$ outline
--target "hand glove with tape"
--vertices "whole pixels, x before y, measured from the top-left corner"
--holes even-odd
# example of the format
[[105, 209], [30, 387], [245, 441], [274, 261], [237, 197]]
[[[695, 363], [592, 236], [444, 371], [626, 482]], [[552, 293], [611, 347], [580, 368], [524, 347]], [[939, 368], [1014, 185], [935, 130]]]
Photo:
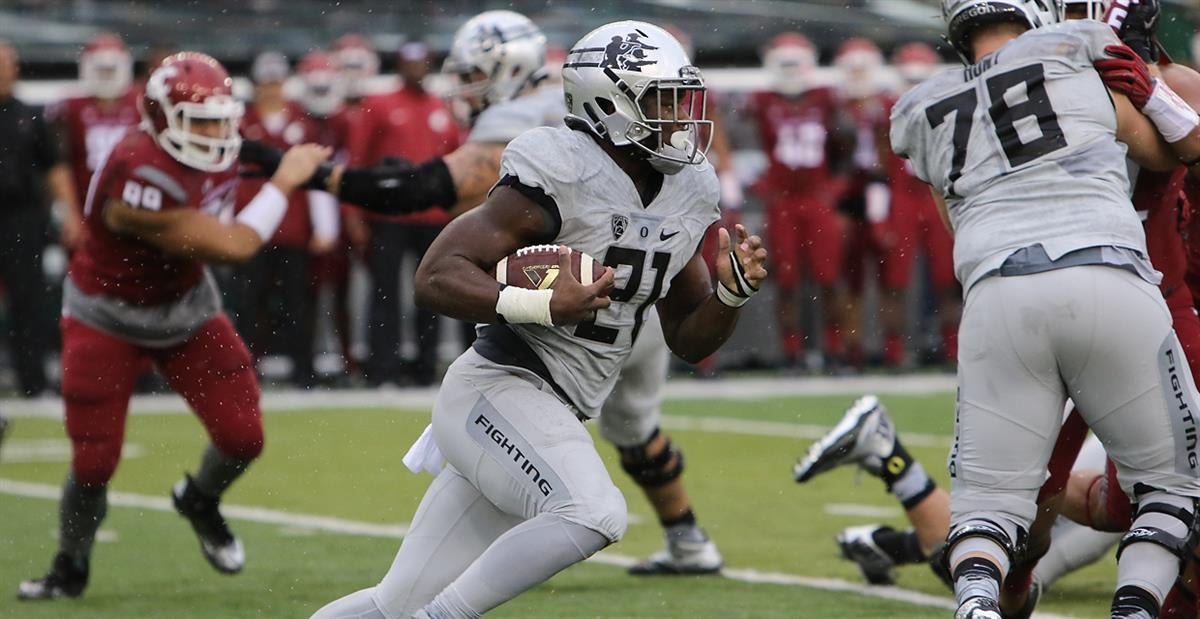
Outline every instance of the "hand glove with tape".
[[1105, 47], [1105, 52], [1111, 57], [1094, 61], [1094, 65], [1106, 86], [1115, 91], [1127, 96], [1138, 110], [1142, 110], [1154, 93], [1156, 82], [1150, 75], [1146, 64], [1132, 49], [1125, 45], [1110, 45]]

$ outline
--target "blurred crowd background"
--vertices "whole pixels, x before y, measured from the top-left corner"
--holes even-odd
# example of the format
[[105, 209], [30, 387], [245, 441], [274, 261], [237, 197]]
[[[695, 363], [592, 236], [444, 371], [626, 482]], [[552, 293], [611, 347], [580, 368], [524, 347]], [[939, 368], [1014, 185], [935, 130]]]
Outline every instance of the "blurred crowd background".
[[[560, 66], [567, 47], [593, 27], [624, 17], [668, 25], [691, 45], [712, 91], [710, 115], [719, 121], [711, 158], [721, 177], [725, 225], [740, 221], [768, 238], [774, 282], [763, 303], [755, 303], [718, 357], [676, 370], [705, 377], [765, 367], [802, 375], [951, 367], [959, 292], [946, 268], [949, 238], [919, 205], [889, 204], [885, 189], [907, 181], [903, 165], [886, 153], [886, 112], [894, 95], [956, 57], [939, 41], [943, 27], [936, 0], [642, 0], [634, 2], [374, 2], [366, 0], [216, 0], [177, 2], [2, 0], [0, 7], [0, 112], [12, 97], [43, 109], [45, 143], [31, 164], [0, 145], [0, 348], [0, 391], [34, 397], [56, 389], [59, 301], [68, 255], [81, 232], [73, 216], [85, 201], [90, 173], [122, 132], [139, 121], [135, 103], [148, 68], [175, 50], [198, 50], [214, 55], [238, 77], [238, 91], [248, 102], [242, 136], [282, 146], [315, 141], [335, 147], [339, 160], [365, 166], [392, 158], [418, 162], [453, 151], [465, 136], [463, 112], [443, 96], [447, 80], [438, 71], [454, 30], [471, 15], [493, 7], [524, 12], [545, 31], [553, 49], [546, 63]], [[298, 386], [429, 385], [472, 338], [472, 327], [422, 312], [411, 305], [411, 276], [421, 255], [449, 218], [438, 210], [390, 220], [370, 217], [320, 191], [294, 194], [287, 218], [266, 250], [245, 266], [214, 268], [229, 311], [258, 361], [264, 380]], [[1200, 50], [1200, 2], [1168, 0], [1160, 37], [1175, 60], [1195, 62]], [[788, 101], [825, 88], [832, 112], [817, 119]], [[238, 201], [253, 198], [261, 179], [243, 178]], [[152, 375], [142, 388], [157, 389]]]

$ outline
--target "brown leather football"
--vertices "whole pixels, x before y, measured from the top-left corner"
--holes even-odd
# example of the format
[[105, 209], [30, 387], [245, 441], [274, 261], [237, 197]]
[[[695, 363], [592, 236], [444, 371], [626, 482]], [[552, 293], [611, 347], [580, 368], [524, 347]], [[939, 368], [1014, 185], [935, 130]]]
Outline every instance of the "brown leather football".
[[[535, 245], [519, 249], [496, 264], [495, 274], [497, 281], [503, 284], [536, 290], [550, 289], [559, 274], [559, 245]], [[589, 285], [604, 274], [605, 267], [589, 255], [572, 249], [570, 255], [572, 274], [582, 284]]]

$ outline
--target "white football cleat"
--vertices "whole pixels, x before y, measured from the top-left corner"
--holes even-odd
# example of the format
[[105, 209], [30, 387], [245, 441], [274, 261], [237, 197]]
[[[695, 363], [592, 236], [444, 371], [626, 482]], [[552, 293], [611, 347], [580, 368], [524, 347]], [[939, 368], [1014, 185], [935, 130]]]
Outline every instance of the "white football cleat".
[[856, 464], [874, 476], [879, 476], [884, 462], [894, 451], [896, 439], [895, 426], [881, 402], [874, 395], [866, 395], [857, 400], [845, 413], [842, 419], [831, 431], [810, 447], [809, 452], [793, 467], [795, 481], [802, 483], [822, 473], [846, 464]]
[[691, 575], [719, 573], [723, 565], [723, 558], [715, 544], [702, 529], [696, 528], [692, 539], [682, 539], [668, 535], [667, 547], [653, 554], [643, 561], [629, 568], [628, 573], [632, 575]]
[[995, 600], [980, 596], [968, 599], [962, 604], [958, 608], [955, 615], [955, 619], [1004, 619], [998, 604]]
[[241, 541], [233, 535], [219, 510], [219, 499], [206, 496], [196, 488], [194, 481], [190, 475], [186, 475], [184, 479], [177, 483], [172, 490], [172, 500], [177, 511], [189, 521], [200, 543], [202, 554], [214, 569], [224, 574], [235, 574], [241, 571], [245, 563], [245, 552]]
[[836, 538], [842, 557], [855, 563], [867, 582], [874, 585], [891, 585], [895, 583], [894, 562], [876, 543], [873, 537], [877, 531], [891, 528], [880, 525], [864, 525], [845, 529], [838, 534]]

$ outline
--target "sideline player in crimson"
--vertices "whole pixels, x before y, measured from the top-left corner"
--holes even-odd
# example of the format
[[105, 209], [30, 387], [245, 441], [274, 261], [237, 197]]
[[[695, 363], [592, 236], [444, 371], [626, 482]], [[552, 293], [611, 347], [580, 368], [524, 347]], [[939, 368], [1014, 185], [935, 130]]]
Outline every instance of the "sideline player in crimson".
[[107, 485], [119, 461], [129, 400], [138, 375], [153, 364], [196, 413], [211, 438], [195, 474], [186, 474], [170, 493], [177, 510], [192, 524], [206, 558], [219, 572], [236, 573], [244, 566], [244, 550], [219, 513], [219, 497], [261, 451], [263, 442], [258, 386], [247, 349], [220, 308], [220, 298], [204, 263], [246, 261], [273, 235], [287, 208], [287, 193], [304, 183], [330, 151], [315, 145], [293, 147], [258, 196], [229, 223], [220, 217], [232, 208], [240, 137], [236, 131], [244, 108], [231, 94], [232, 81], [222, 65], [204, 54], [184, 52], [166, 58], [148, 81], [140, 106], [144, 121], [142, 129], [128, 132], [107, 157], [92, 180], [84, 212], [88, 233], [82, 247], [74, 254], [64, 291], [62, 364], [66, 427], [73, 444], [72, 464], [64, 484], [60, 513], [59, 549], [46, 576], [20, 583], [18, 597], [27, 600], [80, 596], [87, 583], [92, 543], [106, 512]]
[[78, 202], [84, 199], [90, 179], [104, 157], [122, 137], [127, 129], [137, 125], [140, 119], [137, 107], [137, 94], [133, 88], [133, 60], [122, 40], [117, 35], [105, 33], [93, 37], [82, 50], [79, 61], [79, 78], [88, 94], [67, 99], [46, 108], [47, 119], [56, 125], [65, 156], [69, 161], [74, 183], [76, 203], [70, 205], [63, 222], [62, 238], [66, 248], [73, 249], [78, 245], [84, 228]]

